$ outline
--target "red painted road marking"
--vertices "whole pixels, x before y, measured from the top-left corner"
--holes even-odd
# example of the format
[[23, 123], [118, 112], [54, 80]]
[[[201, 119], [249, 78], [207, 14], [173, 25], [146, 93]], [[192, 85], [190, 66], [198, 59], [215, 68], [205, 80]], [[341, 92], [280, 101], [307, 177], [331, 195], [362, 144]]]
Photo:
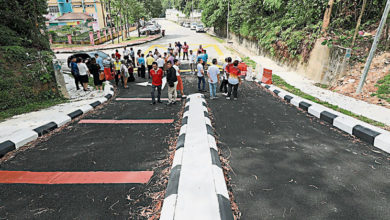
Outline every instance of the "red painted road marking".
[[85, 124], [169, 124], [174, 122], [174, 119], [148, 119], [130, 120], [102, 120], [100, 119], [96, 120], [90, 119], [86, 119], [84, 120], [80, 120], [79, 124], [80, 123]]
[[42, 172], [20, 171], [0, 171], [0, 183], [6, 183], [13, 184], [11, 183], [38, 184], [103, 184], [126, 183], [147, 183], [153, 174], [153, 171], [122, 171], [106, 172], [102, 171], [94, 172]]
[[[150, 101], [153, 99], [149, 98], [116, 98], [116, 100], [121, 101]], [[168, 101], [168, 98], [161, 98], [162, 101]], [[178, 98], [175, 100], [179, 101], [182, 99]]]

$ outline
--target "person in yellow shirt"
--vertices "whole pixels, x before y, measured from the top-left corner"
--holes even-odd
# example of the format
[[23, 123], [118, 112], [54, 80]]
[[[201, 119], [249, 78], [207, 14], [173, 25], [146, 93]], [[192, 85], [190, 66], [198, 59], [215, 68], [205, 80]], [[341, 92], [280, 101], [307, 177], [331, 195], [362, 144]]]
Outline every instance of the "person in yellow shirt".
[[[121, 74], [121, 62], [117, 57], [116, 60], [114, 62], [115, 74], [115, 78], [116, 86], [118, 86], [120, 74]], [[121, 78], [122, 84], [123, 85], [124, 85], [123, 78]]]
[[152, 71], [153, 65], [152, 67], [153, 63], [154, 61], [155, 63], [155, 60], [152, 54], [150, 53], [149, 53], [146, 59], [146, 62], [148, 70], [148, 76], [149, 80], [151, 76], [150, 74], [151, 69]]

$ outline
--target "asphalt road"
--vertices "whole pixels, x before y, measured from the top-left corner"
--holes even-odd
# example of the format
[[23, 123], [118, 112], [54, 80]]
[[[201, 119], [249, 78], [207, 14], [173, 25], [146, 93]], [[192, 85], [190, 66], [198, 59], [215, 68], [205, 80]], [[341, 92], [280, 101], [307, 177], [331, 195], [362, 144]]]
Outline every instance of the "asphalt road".
[[[245, 82], [239, 89], [239, 101], [226, 100], [222, 97], [216, 100], [207, 100], [213, 117], [214, 124], [223, 156], [228, 159], [230, 167], [231, 187], [243, 219], [390, 219], [390, 156], [345, 134], [273, 96], [252, 82]], [[0, 170], [63, 171], [136, 171], [150, 170], [155, 172], [150, 184], [104, 184], [82, 185], [48, 185], [0, 184], [0, 218], [13, 219], [37, 218], [44, 219], [58, 218], [63, 219], [107, 219], [142, 218], [137, 214], [141, 208], [151, 204], [144, 194], [150, 191], [165, 190], [158, 187], [152, 187], [167, 166], [164, 162], [168, 156], [168, 142], [177, 135], [172, 124], [155, 125], [125, 125], [79, 124], [75, 123], [30, 149], [17, 154], [15, 158], [0, 164]], [[146, 101], [118, 101], [114, 100], [99, 110], [86, 116], [90, 119], [154, 119], [171, 118], [177, 120], [181, 106], [177, 105], [168, 108], [162, 105], [152, 106]], [[199, 34], [166, 21], [160, 21], [167, 32], [166, 38], [138, 47], [143, 50], [158, 48], [164, 51], [169, 42], [187, 41], [193, 48], [200, 44], [211, 44], [209, 51], [210, 58], [228, 56], [229, 52], [220, 44], [204, 34]], [[132, 85], [129, 90], [120, 89], [118, 97], [148, 97], [150, 88]], [[197, 92], [195, 76], [185, 76], [184, 81], [184, 91], [188, 94]], [[59, 54], [58, 58], [68, 56]], [[221, 52], [215, 50], [215, 44]]]
[[[211, 58], [216, 58], [223, 61], [226, 56], [232, 56], [232, 53], [228, 50], [220, 43], [206, 34], [207, 33], [197, 33], [193, 30], [186, 28], [180, 26], [175, 23], [165, 20], [161, 19], [157, 21], [162, 27], [166, 33], [165, 37], [155, 41], [133, 47], [133, 48], [136, 53], [138, 49], [141, 49], [143, 53], [147, 54], [147, 51], [152, 51], [153, 53], [156, 48], [162, 54], [167, 51], [168, 46], [170, 42], [174, 47], [174, 42], [180, 41], [182, 43], [187, 42], [190, 48], [189, 49], [194, 51], [194, 55], [200, 44], [206, 49], [209, 56], [211, 62]], [[69, 52], [64, 54], [56, 54], [57, 59], [66, 60], [70, 56]], [[112, 49], [108, 50], [101, 50], [108, 54], [114, 54], [116, 49]], [[124, 49], [118, 49], [121, 54]]]
[[239, 208], [242, 213], [242, 219], [385, 219], [390, 219], [390, 155], [355, 139], [288, 104], [267, 92], [254, 83], [246, 82], [239, 89], [239, 101], [226, 100], [222, 97], [216, 100], [207, 100], [213, 114], [216, 131], [223, 154], [228, 160], [232, 169], [229, 174], [232, 179], [232, 190]]
[[[23, 152], [18, 153], [14, 158], [0, 164], [0, 170], [23, 171], [119, 171], [155, 171], [149, 183], [145, 184], [79, 184], [43, 185], [21, 184], [0, 184], [0, 219], [128, 219], [145, 219], [139, 214], [143, 207], [150, 205], [151, 200], [147, 195], [151, 193], [165, 190], [163, 186], [154, 184], [163, 178], [161, 171], [170, 165], [166, 162], [169, 155], [168, 148], [170, 141], [177, 136], [174, 124], [138, 124], [134, 125], [118, 124], [79, 124], [76, 120], [74, 123], [31, 148]], [[181, 109], [181, 103], [167, 108], [163, 103], [152, 107], [149, 101], [119, 101], [113, 100], [102, 108], [82, 119], [171, 119], [178, 120], [178, 114]], [[136, 97], [150, 97], [150, 87], [136, 86], [133, 82], [128, 89], [120, 89], [118, 96], [123, 98]], [[167, 87], [162, 93], [167, 96]]]

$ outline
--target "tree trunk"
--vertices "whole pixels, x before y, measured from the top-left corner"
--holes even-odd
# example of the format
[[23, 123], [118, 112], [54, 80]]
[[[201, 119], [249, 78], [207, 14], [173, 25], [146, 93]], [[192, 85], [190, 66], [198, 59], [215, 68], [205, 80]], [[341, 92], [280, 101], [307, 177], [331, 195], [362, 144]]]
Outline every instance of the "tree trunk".
[[140, 23], [138, 18], [137, 20], [137, 25], [138, 37], [142, 36], [140, 34]]
[[361, 12], [359, 17], [357, 23], [355, 30], [355, 33], [354, 34], [352, 43], [351, 48], [353, 48], [355, 44], [356, 39], [360, 26], [362, 17], [364, 13], [366, 6], [367, 0], [363, 0], [363, 3]]
[[122, 35], [122, 41], [124, 41], [124, 34], [123, 23], [123, 19], [122, 15], [123, 17], [122, 8], [123, 5], [122, 2], [123, 4], [122, 0], [120, 2], [121, 6], [120, 4], [120, 13], [119, 11], [120, 15], [120, 23], [121, 27], [120, 27]]
[[332, 10], [334, 2], [334, 0], [329, 0], [327, 8], [324, 15], [322, 30], [321, 32], [322, 32], [325, 37], [327, 34], [327, 30], [329, 26], [330, 22], [331, 14], [332, 14]]
[[[109, 6], [110, 20], [110, 27], [111, 31], [112, 31], [113, 22], [112, 21], [112, 17], [111, 4], [111, 0], [108, 1]], [[111, 41], [112, 39], [112, 44], [114, 44], [114, 37], [113, 33], [111, 32], [112, 34], [112, 38]]]

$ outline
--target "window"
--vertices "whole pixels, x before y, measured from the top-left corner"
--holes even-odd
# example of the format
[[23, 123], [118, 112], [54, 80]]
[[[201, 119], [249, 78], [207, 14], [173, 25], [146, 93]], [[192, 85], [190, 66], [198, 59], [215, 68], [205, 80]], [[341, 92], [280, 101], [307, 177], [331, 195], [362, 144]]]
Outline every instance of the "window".
[[49, 12], [52, 13], [59, 13], [59, 10], [58, 6], [49, 6]]

